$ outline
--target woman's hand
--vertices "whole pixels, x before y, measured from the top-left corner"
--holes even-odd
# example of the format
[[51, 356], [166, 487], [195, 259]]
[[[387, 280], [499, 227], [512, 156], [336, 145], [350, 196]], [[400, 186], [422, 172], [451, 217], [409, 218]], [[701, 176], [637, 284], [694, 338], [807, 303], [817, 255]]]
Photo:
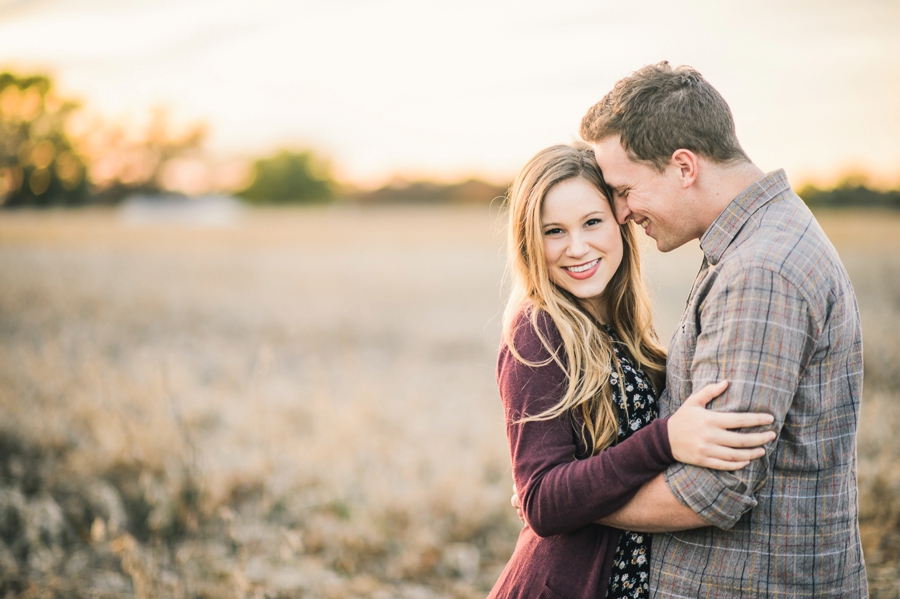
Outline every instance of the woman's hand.
[[765, 456], [765, 449], [760, 446], [776, 438], [775, 432], [739, 433], [728, 429], [764, 426], [773, 423], [773, 415], [763, 413], [719, 412], [704, 408], [710, 401], [723, 393], [727, 387], [727, 380], [704, 387], [690, 396], [678, 410], [669, 418], [667, 426], [670, 444], [674, 458], [680, 462], [718, 470], [736, 470], [746, 467], [752, 460]]

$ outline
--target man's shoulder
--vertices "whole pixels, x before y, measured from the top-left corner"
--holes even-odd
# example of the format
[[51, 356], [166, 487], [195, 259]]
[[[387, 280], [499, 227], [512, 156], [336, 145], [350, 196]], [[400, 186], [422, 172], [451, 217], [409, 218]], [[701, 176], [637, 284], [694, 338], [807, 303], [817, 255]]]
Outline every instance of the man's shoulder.
[[850, 281], [835, 249], [811, 212], [797, 195], [789, 190], [764, 206], [749, 219], [721, 260], [720, 267], [724, 276], [742, 276], [755, 271], [768, 271], [782, 278], [808, 301], [814, 302], [822, 301], [835, 286], [842, 287]]

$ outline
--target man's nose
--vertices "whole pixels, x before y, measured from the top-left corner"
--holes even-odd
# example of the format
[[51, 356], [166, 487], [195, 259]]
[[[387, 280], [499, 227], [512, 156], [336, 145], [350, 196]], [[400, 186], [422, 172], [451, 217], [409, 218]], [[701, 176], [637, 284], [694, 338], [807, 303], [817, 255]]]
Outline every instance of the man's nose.
[[628, 207], [626, 200], [620, 197], [615, 198], [616, 220], [620, 225], [624, 225], [628, 219], [632, 217], [632, 213]]

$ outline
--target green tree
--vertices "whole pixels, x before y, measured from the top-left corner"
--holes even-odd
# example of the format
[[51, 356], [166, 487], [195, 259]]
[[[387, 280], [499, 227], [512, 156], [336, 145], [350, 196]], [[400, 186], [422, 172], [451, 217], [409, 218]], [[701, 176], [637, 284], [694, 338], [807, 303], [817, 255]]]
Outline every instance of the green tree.
[[0, 76], [0, 205], [9, 207], [20, 206], [40, 206], [80, 204], [88, 199], [84, 160], [75, 150], [66, 132], [66, 121], [79, 104], [60, 98], [54, 94], [50, 78], [43, 76], [20, 76], [4, 71]]
[[900, 190], [882, 190], [870, 188], [867, 177], [863, 174], [849, 174], [841, 179], [836, 186], [831, 189], [821, 189], [811, 184], [804, 185], [797, 193], [811, 208], [885, 208], [900, 209]]
[[256, 160], [254, 164], [254, 178], [251, 184], [237, 195], [253, 203], [304, 203], [329, 201], [335, 197], [335, 184], [327, 164], [316, 157], [312, 151], [295, 152], [284, 150], [271, 157]]

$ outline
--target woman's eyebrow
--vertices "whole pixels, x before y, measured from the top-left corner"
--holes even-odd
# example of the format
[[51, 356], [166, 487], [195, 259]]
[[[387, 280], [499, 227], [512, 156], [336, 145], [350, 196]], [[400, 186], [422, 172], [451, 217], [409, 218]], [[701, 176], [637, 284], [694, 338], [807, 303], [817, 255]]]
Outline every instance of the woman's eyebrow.
[[[594, 210], [580, 217], [579, 220], [584, 220], [589, 218], [595, 215], [605, 216], [607, 212], [602, 209], [597, 209], [599, 210]], [[541, 227], [544, 228], [551, 226], [563, 226], [559, 223], [551, 222], [541, 223]]]

